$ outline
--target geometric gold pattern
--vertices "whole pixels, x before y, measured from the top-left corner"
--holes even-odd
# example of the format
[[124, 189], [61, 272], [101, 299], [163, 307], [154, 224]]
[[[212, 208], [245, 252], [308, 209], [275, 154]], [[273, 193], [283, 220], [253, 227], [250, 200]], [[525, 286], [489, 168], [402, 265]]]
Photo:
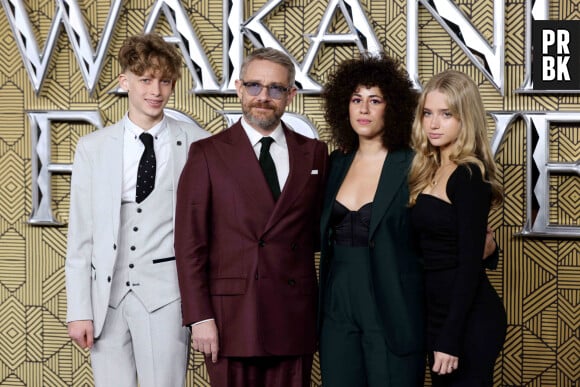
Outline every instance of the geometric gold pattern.
[[[48, 110], [98, 111], [105, 126], [119, 120], [126, 109], [126, 100], [110, 92], [115, 89], [118, 66], [116, 54], [125, 36], [141, 32], [155, 1], [135, 0], [124, 3], [93, 95], [88, 93], [66, 33], [61, 30], [42, 90], [36, 95], [26, 72], [4, 9], [0, 13], [0, 241], [0, 386], [56, 387], [93, 385], [88, 353], [73, 345], [66, 332], [66, 300], [64, 286], [64, 266], [69, 202], [70, 174], [56, 174], [52, 176], [51, 206], [54, 216], [64, 226], [36, 227], [26, 223], [32, 211], [32, 132], [27, 112]], [[576, 239], [530, 239], [519, 236], [526, 214], [527, 145], [526, 130], [521, 121], [515, 121], [496, 155], [505, 195], [505, 203], [490, 214], [490, 222], [502, 251], [498, 269], [487, 274], [504, 302], [508, 316], [507, 338], [494, 373], [495, 386], [573, 387], [580, 379], [580, 242]], [[501, 95], [425, 8], [419, 5], [419, 77], [422, 82], [440, 71], [451, 67], [464, 72], [477, 82], [487, 111], [580, 111], [580, 95], [516, 94], [524, 79], [525, 32], [524, 27], [526, 0], [505, 2], [505, 96]], [[286, 0], [263, 20], [273, 34], [295, 58], [302, 61], [329, 2], [306, 0]], [[360, 4], [386, 52], [404, 64], [407, 59], [407, 0], [381, 1], [361, 0]], [[227, 125], [220, 112], [240, 109], [236, 95], [190, 94], [194, 82], [184, 68], [184, 73], [168, 106], [186, 114], [214, 134]], [[218, 79], [222, 77], [223, 0], [185, 0], [180, 2], [187, 12]], [[549, 222], [580, 226], [580, 176], [559, 175], [551, 178]], [[53, 163], [71, 163], [78, 138], [94, 129], [83, 123], [54, 122], [51, 127], [50, 146]], [[570, 123], [550, 128], [550, 159], [560, 163], [574, 161], [580, 158], [580, 128]], [[349, 44], [323, 44], [309, 73], [322, 85], [339, 62], [357, 55], [357, 47]], [[493, 41], [493, 0], [456, 0], [457, 4], [489, 42]], [[41, 50], [55, 15], [55, 1], [24, 0]], [[84, 22], [95, 47], [101, 35], [113, 0], [95, 2], [79, 0]], [[331, 138], [322, 113], [320, 96], [299, 94], [288, 110], [305, 116], [317, 127], [321, 139], [327, 141]], [[186, 387], [210, 386], [202, 356], [196, 353], [191, 356]], [[550, 19], [578, 19], [580, 15], [578, 0], [550, 1]], [[338, 11], [332, 18], [328, 33], [348, 33], [348, 24]], [[267, 0], [246, 0], [243, 18], [251, 17]], [[321, 386], [318, 357], [315, 357], [311, 386]], [[161, 17], [156, 27], [161, 33], [169, 31], [168, 21]]]

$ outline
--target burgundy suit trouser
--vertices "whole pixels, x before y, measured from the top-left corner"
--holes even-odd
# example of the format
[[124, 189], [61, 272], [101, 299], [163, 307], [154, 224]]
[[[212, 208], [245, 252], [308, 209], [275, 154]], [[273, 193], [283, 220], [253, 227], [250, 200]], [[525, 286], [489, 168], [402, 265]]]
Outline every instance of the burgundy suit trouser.
[[211, 387], [309, 387], [312, 367], [313, 355], [305, 355], [303, 356], [283, 356], [261, 357], [220, 357], [216, 363], [212, 363], [211, 357], [205, 359], [206, 366], [210, 379]]

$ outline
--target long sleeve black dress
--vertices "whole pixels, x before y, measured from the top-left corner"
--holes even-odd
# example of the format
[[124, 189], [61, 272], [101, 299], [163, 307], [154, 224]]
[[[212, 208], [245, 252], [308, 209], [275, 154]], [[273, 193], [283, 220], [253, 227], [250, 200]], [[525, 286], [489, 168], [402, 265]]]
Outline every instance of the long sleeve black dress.
[[446, 191], [451, 203], [427, 194], [420, 194], [412, 211], [412, 222], [418, 238], [425, 271], [425, 283], [427, 318], [427, 346], [431, 366], [433, 362], [433, 350], [442, 352], [459, 357], [458, 369], [451, 374], [442, 376], [432, 374], [433, 386], [492, 386], [494, 362], [504, 342], [506, 327], [506, 315], [502, 302], [487, 278], [482, 260], [491, 194], [491, 186], [483, 180], [479, 168], [474, 165], [460, 165], [449, 178]]

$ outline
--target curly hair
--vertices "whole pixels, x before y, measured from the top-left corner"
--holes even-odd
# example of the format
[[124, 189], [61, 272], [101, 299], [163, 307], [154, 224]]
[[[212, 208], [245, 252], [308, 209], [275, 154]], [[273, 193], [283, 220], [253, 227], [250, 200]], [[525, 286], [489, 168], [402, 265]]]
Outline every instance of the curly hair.
[[126, 39], [119, 51], [118, 58], [123, 72], [129, 71], [139, 76], [143, 75], [147, 71], [151, 70], [155, 72], [160, 71], [162, 75], [175, 81], [180, 78], [182, 61], [181, 57], [175, 46], [165, 41], [160, 35], [153, 33], [135, 35]]
[[409, 175], [410, 198], [409, 205], [414, 205], [418, 196], [431, 182], [441, 162], [438, 148], [431, 145], [423, 129], [423, 113], [426, 97], [430, 92], [437, 91], [445, 95], [450, 112], [461, 121], [461, 127], [454, 151], [450, 154], [450, 160], [460, 165], [474, 164], [478, 166], [484, 179], [490, 183], [492, 191], [492, 205], [496, 206], [502, 203], [503, 196], [502, 189], [498, 177], [498, 170], [493, 157], [487, 135], [487, 126], [485, 109], [477, 86], [474, 81], [465, 74], [454, 70], [446, 70], [432, 77], [425, 86], [418, 102], [412, 134], [412, 145], [415, 152]]
[[359, 58], [345, 61], [340, 64], [334, 73], [330, 75], [323, 92], [325, 118], [330, 127], [332, 141], [334, 145], [346, 152], [352, 151], [358, 148], [358, 136], [351, 126], [349, 119], [349, 105], [352, 94], [361, 86], [368, 87], [378, 87], [382, 93], [386, 104], [384, 115], [384, 130], [382, 136], [383, 145], [389, 150], [393, 151], [410, 147], [411, 129], [414, 113], [417, 101], [417, 94], [413, 88], [406, 72], [395, 59], [389, 57], [383, 53], [377, 54], [363, 53]]

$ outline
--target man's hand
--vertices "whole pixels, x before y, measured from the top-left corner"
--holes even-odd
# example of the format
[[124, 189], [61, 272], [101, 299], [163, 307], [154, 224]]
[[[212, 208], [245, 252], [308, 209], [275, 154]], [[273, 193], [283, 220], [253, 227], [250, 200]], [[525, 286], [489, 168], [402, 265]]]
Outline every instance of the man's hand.
[[79, 320], [77, 321], [72, 321], [68, 323], [68, 333], [75, 343], [77, 343], [81, 348], [86, 349], [91, 349], [93, 345], [94, 340], [93, 335], [93, 320]]
[[493, 230], [488, 226], [486, 233], [486, 236], [484, 250], [483, 259], [485, 259], [494, 253], [494, 252], [497, 247], [497, 245], [494, 238]]
[[440, 375], [448, 374], [452, 372], [458, 368], [458, 357], [453, 356], [442, 352], [434, 351], [434, 362], [433, 366], [432, 371]]
[[219, 345], [218, 332], [215, 320], [211, 319], [191, 326], [192, 333], [191, 337], [193, 349], [203, 353], [207, 357], [211, 356], [213, 363], [216, 363], [218, 359]]

